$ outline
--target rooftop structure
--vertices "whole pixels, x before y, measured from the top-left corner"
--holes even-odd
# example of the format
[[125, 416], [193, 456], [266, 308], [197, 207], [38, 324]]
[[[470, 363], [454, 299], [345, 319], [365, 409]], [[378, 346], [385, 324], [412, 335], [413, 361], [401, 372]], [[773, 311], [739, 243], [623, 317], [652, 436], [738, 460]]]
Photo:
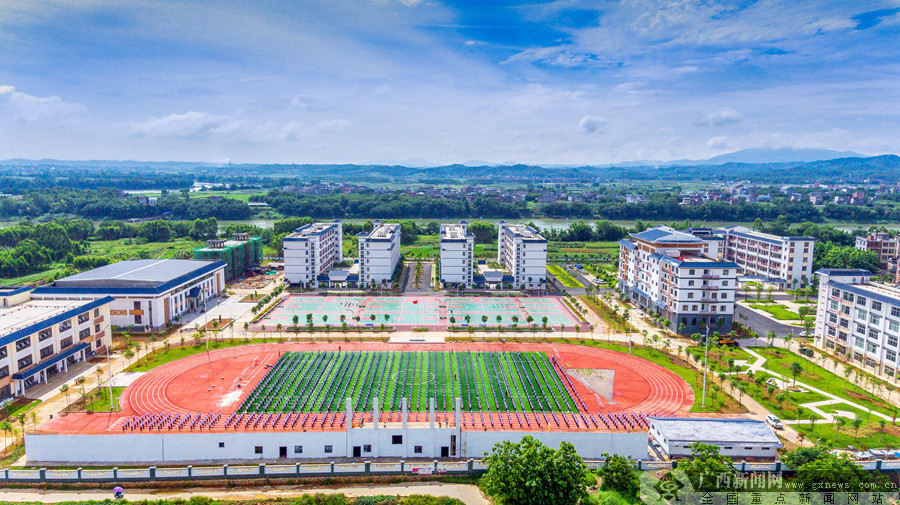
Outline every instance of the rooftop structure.
[[649, 417], [650, 433], [654, 441], [666, 456], [671, 457], [689, 456], [691, 452], [690, 446], [697, 442], [718, 446], [721, 455], [735, 458], [747, 458], [774, 459], [777, 455], [777, 449], [784, 446], [766, 422], [749, 419], [693, 418], [675, 417]]
[[[160, 260], [128, 260], [110, 264], [57, 280], [53, 284], [53, 288], [78, 289], [105, 288], [121, 289], [132, 291], [142, 290], [151, 291], [158, 291], [166, 287], [225, 266], [224, 262], [218, 261], [167, 259]], [[50, 288], [38, 288], [39, 291]]]

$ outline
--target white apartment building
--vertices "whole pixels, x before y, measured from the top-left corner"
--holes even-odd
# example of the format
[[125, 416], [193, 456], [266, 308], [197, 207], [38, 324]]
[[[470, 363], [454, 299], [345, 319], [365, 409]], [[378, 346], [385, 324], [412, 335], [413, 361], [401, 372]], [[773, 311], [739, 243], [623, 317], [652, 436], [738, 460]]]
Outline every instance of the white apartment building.
[[546, 279], [547, 255], [547, 240], [534, 229], [528, 226], [520, 224], [509, 224], [501, 220], [498, 224], [498, 262], [512, 274], [514, 286], [518, 288], [533, 289], [539, 288]]
[[781, 283], [788, 288], [793, 287], [795, 280], [798, 285], [810, 282], [812, 277], [814, 238], [797, 236], [780, 236], [757, 232], [741, 226], [733, 226], [720, 229], [726, 239], [724, 246], [724, 259], [738, 264], [745, 275], [765, 278], [769, 282]]
[[342, 250], [343, 233], [342, 228], [342, 221], [337, 220], [329, 223], [314, 223], [300, 227], [283, 239], [284, 272], [286, 281], [292, 284], [300, 284], [310, 287], [318, 287], [320, 276], [327, 276], [329, 272], [336, 263], [343, 261]]
[[857, 236], [855, 239], [855, 247], [860, 250], [867, 251], [874, 251], [878, 256], [879, 267], [889, 271], [894, 271], [900, 254], [900, 236], [892, 237], [889, 233], [880, 232], [871, 234], [867, 236]]
[[443, 284], [462, 285], [469, 288], [473, 287], [473, 281], [474, 269], [473, 264], [475, 235], [467, 232], [467, 222], [462, 221], [458, 224], [441, 224], [440, 229], [440, 279]]
[[718, 260], [704, 256], [707, 246], [705, 241], [691, 234], [678, 231], [662, 225], [630, 236], [632, 238], [619, 241], [620, 249], [618, 279], [620, 287], [624, 293], [646, 311], [662, 315], [670, 322], [669, 329], [682, 334], [705, 333], [707, 329], [711, 332], [730, 333], [733, 322], [735, 294], [738, 265], [733, 262]]
[[4, 300], [0, 312], [0, 399], [12, 396], [23, 396], [31, 386], [41, 383], [45, 383], [57, 373], [65, 373], [69, 365], [85, 360], [110, 343], [111, 335], [109, 329], [111, 296], [90, 300], [30, 300], [30, 287], [8, 287], [0, 289], [0, 299]]
[[375, 220], [373, 231], [360, 233], [358, 237], [359, 249], [359, 286], [370, 285], [373, 281], [377, 284], [389, 285], [400, 260], [401, 246], [401, 225], [396, 223], [384, 223], [379, 220]]
[[866, 370], [896, 379], [897, 375], [900, 332], [900, 289], [868, 280], [874, 275], [867, 270], [855, 269], [823, 269], [816, 272], [819, 277], [819, 291], [815, 327], [815, 345], [826, 352], [841, 357]]

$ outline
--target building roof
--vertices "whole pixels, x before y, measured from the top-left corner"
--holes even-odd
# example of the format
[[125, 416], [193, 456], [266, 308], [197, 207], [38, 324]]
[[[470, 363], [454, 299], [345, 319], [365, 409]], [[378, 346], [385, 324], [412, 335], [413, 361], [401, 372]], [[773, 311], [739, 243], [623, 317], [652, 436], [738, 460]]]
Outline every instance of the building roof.
[[529, 226], [522, 224], [509, 224], [504, 221], [500, 221], [498, 224], [498, 230], [508, 230], [512, 235], [525, 241], [538, 242], [546, 242], [546, 239], [535, 229]]
[[630, 235], [636, 239], [651, 243], [673, 243], [696, 244], [704, 244], [703, 240], [691, 234], [675, 230], [666, 226], [659, 226], [634, 234]]
[[196, 248], [192, 251], [200, 251], [209, 252], [220, 251], [236, 247], [240, 247], [244, 246], [252, 241], [261, 241], [261, 237], [257, 236], [249, 236], [247, 240], [237, 240], [229, 239], [220, 241], [221, 246], [217, 247], [209, 245]]
[[736, 225], [721, 228], [729, 233], [728, 234], [762, 241], [775, 244], [780, 244], [786, 241], [815, 241], [815, 237], [801, 236], [780, 236], [768, 233], [758, 232], [742, 226]]
[[342, 220], [336, 220], [329, 223], [318, 222], [305, 225], [298, 228], [284, 238], [286, 240], [305, 240], [310, 237], [319, 235], [328, 231], [342, 223]]
[[637, 247], [633, 242], [623, 239], [618, 241], [618, 244], [622, 245], [628, 249], [633, 250]]
[[163, 259], [165, 260], [129, 260], [111, 264], [57, 280], [52, 286], [38, 288], [33, 291], [34, 295], [66, 294], [159, 294], [206, 274], [226, 267], [228, 263], [218, 260]]
[[871, 272], [864, 269], [821, 269], [815, 272], [818, 275], [827, 275], [856, 276], [860, 276], [871, 277], [875, 275]]
[[5, 297], [13, 296], [29, 291], [34, 288], [27, 286], [4, 286], [0, 288], [0, 298]]
[[891, 305], [900, 305], [900, 289], [883, 284], [869, 283], [843, 283], [839, 281], [831, 280], [827, 284], [827, 286], [834, 287], [859, 295]]
[[0, 309], [0, 347], [1, 347], [83, 313], [114, 301], [110, 296], [94, 300], [33, 300]]
[[720, 444], [725, 443], [762, 443], [773, 444], [778, 447], [782, 446], [781, 442], [766, 422], [752, 419], [689, 418], [655, 417], [649, 417], [650, 424], [664, 437], [667, 442], [699, 442]]
[[464, 242], [470, 238], [474, 238], [474, 234], [466, 232], [466, 227], [467, 223], [464, 221], [458, 224], [440, 224], [440, 242]]
[[660, 260], [678, 267], [684, 266], [700, 268], [733, 268], [737, 269], [738, 265], [734, 262], [728, 261], [721, 261], [701, 256], [686, 255], [677, 257], [667, 256], [662, 256]]
[[401, 231], [401, 225], [397, 223], [383, 223], [379, 221], [375, 221], [373, 230], [370, 232], [363, 232], [358, 235], [359, 238], [363, 238], [369, 241], [390, 241], [395, 235], [399, 235]]

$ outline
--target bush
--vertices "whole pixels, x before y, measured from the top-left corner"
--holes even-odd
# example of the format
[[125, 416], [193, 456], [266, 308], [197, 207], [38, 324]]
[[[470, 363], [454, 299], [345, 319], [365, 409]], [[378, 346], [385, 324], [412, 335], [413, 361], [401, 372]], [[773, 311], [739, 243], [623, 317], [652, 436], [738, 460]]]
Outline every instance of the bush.
[[444, 496], [438, 497], [427, 495], [411, 495], [400, 500], [401, 505], [466, 505], [461, 500]]
[[399, 500], [397, 497], [384, 495], [375, 495], [377, 496], [363, 497], [359, 497], [354, 500], [354, 505], [399, 505]]
[[202, 496], [192, 496], [188, 501], [188, 505], [212, 505], [212, 499], [208, 497]]
[[347, 497], [343, 494], [329, 494], [317, 493], [310, 495], [304, 495], [294, 500], [294, 505], [349, 505], [350, 503]]

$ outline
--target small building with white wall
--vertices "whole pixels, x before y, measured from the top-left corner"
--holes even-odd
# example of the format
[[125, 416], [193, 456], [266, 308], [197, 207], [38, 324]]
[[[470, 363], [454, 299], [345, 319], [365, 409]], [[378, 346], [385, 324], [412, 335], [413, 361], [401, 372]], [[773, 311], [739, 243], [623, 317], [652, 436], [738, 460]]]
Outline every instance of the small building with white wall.
[[108, 329], [110, 305], [114, 300], [109, 296], [92, 300], [30, 300], [31, 288], [22, 287], [0, 289], [3, 305], [0, 309], [0, 399], [12, 396], [22, 396], [35, 384], [44, 383], [55, 374], [66, 372], [71, 364], [85, 360], [110, 343], [111, 333]]
[[473, 265], [475, 236], [467, 231], [468, 222], [462, 221], [457, 224], [441, 224], [440, 229], [440, 279], [442, 283], [457, 286], [473, 287], [474, 266]]
[[498, 224], [498, 261], [513, 277], [513, 285], [517, 288], [533, 289], [540, 288], [546, 279], [547, 257], [548, 242], [534, 228], [520, 224], [509, 224], [501, 220]]
[[110, 320], [113, 327], [132, 328], [145, 331], [162, 328], [174, 322], [184, 314], [202, 309], [207, 301], [220, 295], [225, 290], [225, 261], [163, 259], [159, 260], [129, 260], [111, 264], [57, 280], [52, 285], [36, 288], [31, 295], [33, 299], [48, 300], [94, 300], [109, 297], [115, 298], [110, 307]]
[[362, 288], [374, 282], [379, 285], [389, 285], [400, 260], [401, 252], [401, 225], [396, 223], [384, 223], [380, 220], [376, 220], [372, 231], [358, 234], [359, 256], [359, 283]]
[[313, 223], [298, 228], [283, 239], [283, 248], [285, 280], [292, 284], [300, 284], [310, 287], [318, 287], [318, 279], [320, 275], [327, 275], [335, 264], [343, 261], [342, 244], [343, 237], [342, 226], [342, 221], [337, 220], [330, 223]]
[[691, 445], [698, 442], [717, 446], [721, 455], [736, 459], [746, 459], [773, 460], [777, 458], [777, 450], [784, 446], [766, 422], [750, 419], [648, 417], [649, 433], [653, 443], [667, 457], [673, 459], [691, 456]]

